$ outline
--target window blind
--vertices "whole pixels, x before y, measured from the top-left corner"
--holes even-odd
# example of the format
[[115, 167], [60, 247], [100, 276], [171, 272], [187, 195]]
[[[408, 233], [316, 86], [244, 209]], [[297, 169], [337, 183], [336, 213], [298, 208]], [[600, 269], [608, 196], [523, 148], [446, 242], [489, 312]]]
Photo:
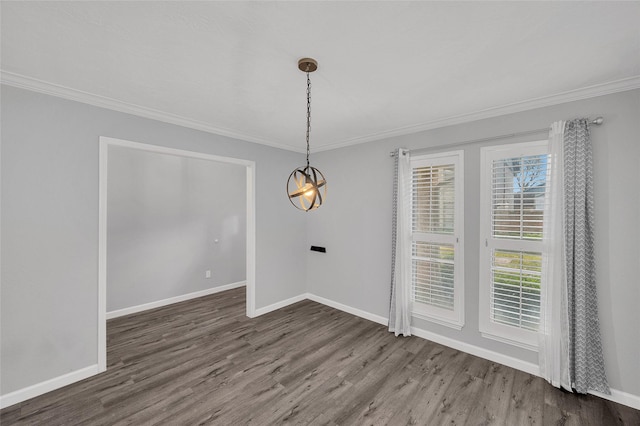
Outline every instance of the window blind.
[[441, 307], [445, 309], [453, 310], [454, 306], [454, 248], [452, 244], [435, 244], [424, 242], [413, 242], [413, 291], [415, 301]]
[[412, 177], [413, 199], [413, 232], [448, 234], [453, 234], [455, 214], [455, 168], [454, 164], [418, 167], [413, 169]]
[[[412, 233], [413, 237], [412, 254], [412, 297], [414, 302], [420, 305], [432, 315], [435, 308], [447, 311], [453, 322], [459, 324], [461, 318], [456, 305], [456, 274], [461, 273], [456, 270], [456, 241], [455, 230], [458, 205], [455, 200], [462, 194], [456, 194], [456, 187], [463, 182], [456, 182], [457, 165], [460, 160], [460, 156], [426, 156], [412, 165]], [[438, 315], [442, 318], [443, 312], [439, 310]]]
[[492, 240], [490, 274], [491, 296], [491, 319], [495, 322], [527, 330], [537, 331], [540, 323], [540, 294], [542, 254], [542, 238], [547, 162], [547, 154], [494, 159], [491, 164], [491, 234]]
[[491, 272], [492, 280], [492, 291], [491, 300], [493, 320], [500, 323], [534, 331], [538, 329], [540, 318], [540, 283], [542, 258], [541, 253], [503, 250], [493, 250]]
[[494, 238], [541, 240], [543, 217], [547, 159], [546, 155], [509, 158], [494, 160], [492, 166], [492, 188], [491, 193], [492, 213], [491, 217], [492, 233]]

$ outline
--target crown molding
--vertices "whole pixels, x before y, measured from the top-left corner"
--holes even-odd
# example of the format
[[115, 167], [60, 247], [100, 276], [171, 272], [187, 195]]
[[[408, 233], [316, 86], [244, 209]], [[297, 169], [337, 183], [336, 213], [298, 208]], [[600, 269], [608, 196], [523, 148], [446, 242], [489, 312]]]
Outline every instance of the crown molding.
[[0, 70], [0, 83], [15, 87], [75, 101], [112, 110], [185, 127], [227, 137], [260, 144], [280, 149], [302, 153], [306, 153], [304, 149], [278, 143], [251, 135], [224, 128], [213, 126], [208, 123], [191, 119], [174, 114], [137, 105], [115, 99], [78, 90], [3, 70]]
[[540, 97], [460, 115], [443, 118], [415, 125], [407, 126], [391, 130], [349, 139], [321, 146], [314, 152], [326, 151], [359, 144], [440, 128], [499, 116], [581, 100], [640, 88], [640, 75], [631, 77], [547, 96]]
[[[313, 152], [321, 152], [374, 141], [480, 120], [564, 103], [586, 99], [640, 88], [640, 75], [547, 96], [540, 97], [460, 115], [452, 116], [417, 124], [344, 140], [317, 147]], [[47, 82], [0, 69], [0, 83], [12, 86], [121, 112], [223, 136], [304, 154], [304, 149], [271, 141], [225, 128], [216, 127], [204, 122], [94, 94]]]

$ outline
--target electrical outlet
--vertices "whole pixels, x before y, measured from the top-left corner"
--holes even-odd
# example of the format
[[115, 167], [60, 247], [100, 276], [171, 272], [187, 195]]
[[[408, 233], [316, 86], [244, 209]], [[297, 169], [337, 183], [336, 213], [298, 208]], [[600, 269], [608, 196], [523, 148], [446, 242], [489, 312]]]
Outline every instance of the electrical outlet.
[[206, 270], [205, 273], [205, 278], [211, 278], [211, 270]]

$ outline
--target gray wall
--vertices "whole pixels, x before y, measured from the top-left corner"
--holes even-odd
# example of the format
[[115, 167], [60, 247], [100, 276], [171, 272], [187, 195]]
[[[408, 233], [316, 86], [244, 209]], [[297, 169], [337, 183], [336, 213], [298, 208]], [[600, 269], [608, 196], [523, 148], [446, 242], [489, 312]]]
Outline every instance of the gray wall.
[[1, 219], [0, 358], [1, 393], [5, 394], [95, 364], [97, 360], [98, 209], [98, 140], [102, 136], [255, 161], [256, 165], [256, 309], [304, 293], [306, 238], [306, 216], [291, 207], [284, 191], [285, 182], [291, 170], [303, 162], [303, 155], [172, 125], [2, 85]]
[[[327, 246], [327, 254], [308, 253], [307, 258], [308, 292], [378, 315], [388, 317], [390, 269], [391, 217], [393, 160], [388, 156], [391, 150], [398, 147], [416, 149], [548, 127], [554, 121], [586, 116], [590, 117], [603, 116], [606, 123], [591, 130], [594, 150], [597, 279], [601, 324], [607, 373], [612, 387], [636, 395], [640, 395], [640, 308], [640, 190], [640, 91], [636, 90], [463, 124], [315, 154], [311, 160], [326, 176], [329, 184], [326, 205], [308, 217], [308, 244]], [[465, 254], [465, 327], [460, 331], [414, 319], [415, 326], [461, 341], [537, 364], [537, 353], [482, 338], [478, 331], [479, 196], [480, 146], [545, 139], [546, 134], [537, 136], [515, 138], [465, 146], [465, 218], [464, 222]], [[448, 151], [446, 147], [424, 152]]]
[[[392, 162], [388, 154], [391, 149], [401, 146], [413, 149], [545, 127], [558, 119], [604, 115], [605, 125], [593, 128], [595, 172], [597, 268], [600, 315], [606, 364], [611, 386], [640, 396], [640, 332], [637, 326], [640, 322], [640, 226], [638, 222], [640, 215], [640, 90], [633, 91], [524, 112], [312, 155], [312, 163], [326, 174], [329, 184], [328, 199], [321, 209], [304, 215], [290, 206], [282, 189], [290, 171], [303, 161], [303, 155], [192, 130], [2, 85], [1, 219], [0, 358], [1, 391], [2, 395], [97, 363], [98, 137], [104, 136], [256, 161], [256, 309], [307, 291], [371, 313], [388, 316]], [[480, 144], [465, 146], [465, 275], [466, 325], [461, 332], [425, 322], [415, 323], [421, 328], [534, 363], [537, 354], [481, 338], [477, 330], [479, 224], [477, 215]], [[327, 245], [328, 254], [308, 253], [309, 244]], [[483, 145], [531, 140], [536, 138], [520, 138]]]
[[[222, 162], [183, 157], [109, 145], [108, 159], [107, 294], [107, 312], [139, 305], [246, 280], [246, 167]], [[205, 278], [205, 270], [211, 270], [211, 278]]]

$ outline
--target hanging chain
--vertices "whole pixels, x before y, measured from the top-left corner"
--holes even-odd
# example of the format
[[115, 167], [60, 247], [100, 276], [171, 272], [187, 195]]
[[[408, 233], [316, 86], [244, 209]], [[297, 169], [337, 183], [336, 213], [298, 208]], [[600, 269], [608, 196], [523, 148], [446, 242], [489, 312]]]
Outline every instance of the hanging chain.
[[310, 100], [311, 90], [311, 86], [309, 74], [309, 65], [307, 65], [307, 72], [306, 70], [307, 78], [307, 128], [306, 133], [307, 155], [307, 167], [309, 167], [310, 145], [309, 143], [310, 129], [311, 105]]

